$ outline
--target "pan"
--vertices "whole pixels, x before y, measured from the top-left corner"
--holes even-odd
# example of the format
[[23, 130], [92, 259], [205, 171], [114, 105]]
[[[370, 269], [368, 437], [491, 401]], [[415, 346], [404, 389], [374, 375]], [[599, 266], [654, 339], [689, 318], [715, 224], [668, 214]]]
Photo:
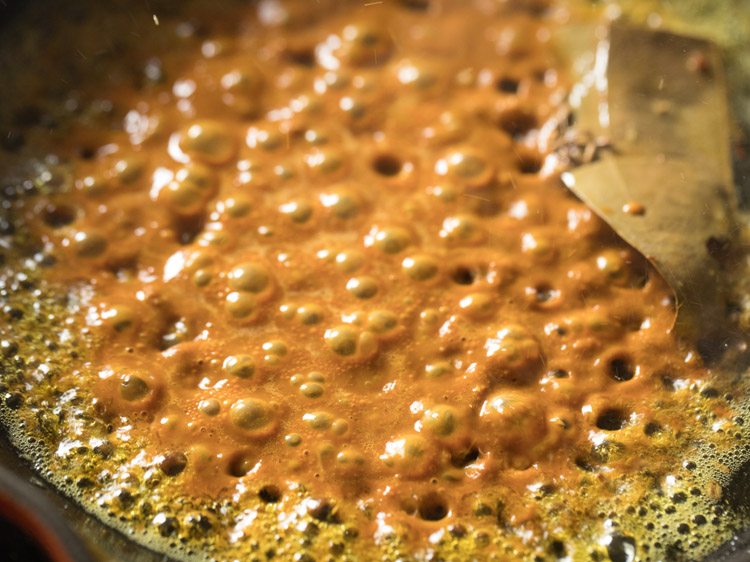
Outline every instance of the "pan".
[[[0, 443], [0, 535], [5, 543], [19, 549], [9, 554], [11, 560], [34, 560], [54, 562], [87, 562], [95, 560], [146, 562], [166, 559], [100, 522], [73, 502], [53, 489], [36, 475], [30, 463], [19, 456], [6, 437]], [[46, 53], [42, 58], [38, 54], [45, 37], [54, 34], [55, 20], [52, 14], [72, 20], [87, 18], [86, 1], [76, 5], [34, 2], [12, 2], [0, 7], [0, 33], [12, 27], [13, 38], [18, 41], [18, 21], [34, 30], [18, 48], [19, 57], [38, 60], [42, 71], [65, 80], [76, 79], [76, 72], [84, 72], [86, 65], [72, 63], [66, 68], [59, 67], [70, 54], [69, 50]], [[157, 34], [159, 18], [167, 18], [179, 13], [179, 8], [165, 4], [134, 5], [126, 2], [113, 2], [111, 11], [119, 16], [101, 22], [104, 36], [110, 33]], [[744, 158], [744, 133], [742, 121], [738, 120], [720, 132], [728, 143], [727, 157], [733, 157], [734, 177], [732, 197], [738, 197], [740, 207], [747, 198], [743, 181], [747, 182], [748, 159]], [[736, 536], [704, 560], [709, 561], [733, 561], [750, 560], [750, 529], [737, 529]], [[725, 486], [724, 494], [727, 504], [738, 511], [750, 509], [750, 498], [746, 484], [750, 469], [743, 465]], [[632, 554], [624, 544], [614, 544], [609, 550], [610, 558], [615, 562], [632, 560]], [[585, 168], [570, 188], [596, 208], [596, 199], [587, 197], [585, 185]], [[739, 63], [730, 56], [729, 65], [733, 92], [738, 88]], [[15, 131], [9, 131], [4, 142], [11, 147], [18, 141]], [[742, 113], [743, 98], [736, 98], [733, 109], [736, 115]], [[128, 19], [133, 23], [126, 30], [114, 28]], [[626, 237], [636, 248], [641, 249], [636, 234], [633, 239]], [[9, 95], [19, 95], [12, 89], [23, 85], [9, 84]], [[683, 297], [689, 302], [698, 298], [687, 292]], [[714, 329], [705, 336], [710, 339], [717, 337]], [[97, 64], [107, 64], [104, 56]], [[659, 251], [650, 250], [649, 257]], [[697, 292], [706, 292], [703, 286]], [[129, 18], [118, 17], [126, 13]]]

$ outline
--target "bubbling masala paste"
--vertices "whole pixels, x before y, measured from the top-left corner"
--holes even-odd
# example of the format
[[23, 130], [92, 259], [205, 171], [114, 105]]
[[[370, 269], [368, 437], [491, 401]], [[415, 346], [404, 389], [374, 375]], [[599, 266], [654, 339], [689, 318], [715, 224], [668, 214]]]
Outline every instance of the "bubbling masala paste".
[[2, 329], [4, 417], [15, 440], [46, 476], [94, 513], [141, 541], [179, 557], [222, 560], [382, 560], [635, 559], [694, 558], [730, 536], [737, 518], [724, 514], [719, 477], [710, 476], [742, 431], [737, 407], [688, 342], [675, 338], [673, 293], [651, 266], [562, 185], [547, 123], [562, 107], [569, 85], [550, 38], [563, 19], [560, 6], [537, 2], [434, 2], [411, 0], [363, 3], [266, 0], [223, 7], [225, 26], [211, 32], [177, 19], [160, 22], [174, 46], [153, 45], [160, 56], [140, 60], [136, 79], [83, 95], [51, 135], [27, 133], [27, 146], [10, 146], [29, 174], [6, 190]]

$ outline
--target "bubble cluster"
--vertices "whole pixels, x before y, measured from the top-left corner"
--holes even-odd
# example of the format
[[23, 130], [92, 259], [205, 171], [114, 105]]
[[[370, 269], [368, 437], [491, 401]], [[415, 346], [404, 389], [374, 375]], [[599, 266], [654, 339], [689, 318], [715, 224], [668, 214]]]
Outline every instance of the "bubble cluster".
[[303, 560], [413, 559], [537, 559], [660, 560], [664, 553], [697, 552], [710, 533], [724, 539], [737, 519], [720, 498], [733, 484], [721, 467], [739, 468], [748, 415], [692, 348], [672, 335], [675, 305], [665, 281], [593, 213], [562, 188], [545, 136], [562, 100], [561, 70], [548, 40], [557, 25], [541, 0], [474, 5], [446, 0], [406, 0], [364, 7], [329, 1], [265, 0], [227, 8], [221, 27], [199, 17], [164, 21], [176, 50], [148, 60], [139, 81], [122, 83], [114, 92], [99, 84], [94, 99], [66, 115], [66, 138], [46, 141], [60, 155], [29, 167], [35, 174], [8, 191], [9, 218], [0, 215], [3, 257], [0, 279], [0, 414], [44, 474], [106, 520], [180, 558]]

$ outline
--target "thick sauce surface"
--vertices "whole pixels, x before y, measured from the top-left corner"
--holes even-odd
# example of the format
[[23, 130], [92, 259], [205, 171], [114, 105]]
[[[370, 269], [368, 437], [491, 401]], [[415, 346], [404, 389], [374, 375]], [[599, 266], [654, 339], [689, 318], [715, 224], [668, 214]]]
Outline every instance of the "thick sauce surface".
[[[147, 63], [144, 83], [103, 92], [105, 116], [77, 116], [51, 149], [70, 165], [70, 185], [15, 202], [15, 220], [40, 244], [45, 282], [71, 293], [65, 339], [90, 342], [66, 372], [54, 374], [59, 409], [87, 413], [56, 434], [57, 456], [88, 501], [131, 524], [152, 527], [170, 542], [193, 541], [218, 559], [244, 553], [364, 559], [429, 556], [451, 542], [466, 556], [560, 557], [614, 552], [606, 546], [576, 546], [575, 534], [594, 536], [601, 503], [620, 495], [635, 501], [675, 469], [696, 428], [696, 415], [732, 418], [723, 400], [706, 405], [698, 393], [710, 377], [691, 348], [679, 344], [670, 332], [675, 314], [671, 291], [651, 267], [562, 186], [547, 124], [564, 103], [567, 85], [550, 40], [556, 23], [541, 3], [383, 2], [347, 4], [266, 1], [236, 9], [237, 33], [184, 38], [191, 46]], [[79, 448], [94, 450], [94, 460], [74, 461]], [[34, 397], [33, 381], [23, 391]]]

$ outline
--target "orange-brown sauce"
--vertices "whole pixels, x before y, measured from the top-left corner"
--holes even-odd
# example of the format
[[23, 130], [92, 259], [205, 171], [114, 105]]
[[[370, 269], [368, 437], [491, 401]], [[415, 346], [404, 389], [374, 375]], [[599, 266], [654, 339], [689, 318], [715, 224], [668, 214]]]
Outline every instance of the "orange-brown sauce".
[[[53, 150], [71, 162], [73, 188], [63, 193], [44, 193], [18, 203], [17, 215], [55, 262], [43, 272], [48, 282], [81, 291], [85, 298], [74, 323], [93, 344], [82, 364], [64, 383], [90, 396], [92, 412], [109, 427], [108, 443], [121, 454], [120, 470], [156, 471], [177, 497], [235, 499], [249, 489], [287, 513], [308, 510], [323, 524], [351, 523], [365, 542], [381, 541], [391, 528], [409, 529], [407, 543], [417, 550], [437, 529], [480, 526], [484, 504], [507, 529], [530, 529], [541, 536], [558, 531], [540, 515], [528, 493], [557, 493], [584, 519], [588, 503], [575, 497], [593, 478], [602, 493], [634, 473], [658, 479], [675, 465], [674, 441], [692, 423], [680, 391], [709, 377], [694, 352], [678, 343], [671, 331], [675, 313], [671, 291], [651, 267], [562, 186], [544, 127], [566, 98], [565, 73], [550, 42], [555, 23], [536, 3], [458, 3], [376, 2], [325, 9], [311, 2], [264, 2], [236, 10], [243, 32], [194, 40], [191, 58], [165, 56], [144, 88], [120, 87], [104, 97], [123, 117], [113, 129], [78, 119]], [[231, 531], [252, 538], [252, 525]], [[296, 504], [298, 489], [311, 499]]]

